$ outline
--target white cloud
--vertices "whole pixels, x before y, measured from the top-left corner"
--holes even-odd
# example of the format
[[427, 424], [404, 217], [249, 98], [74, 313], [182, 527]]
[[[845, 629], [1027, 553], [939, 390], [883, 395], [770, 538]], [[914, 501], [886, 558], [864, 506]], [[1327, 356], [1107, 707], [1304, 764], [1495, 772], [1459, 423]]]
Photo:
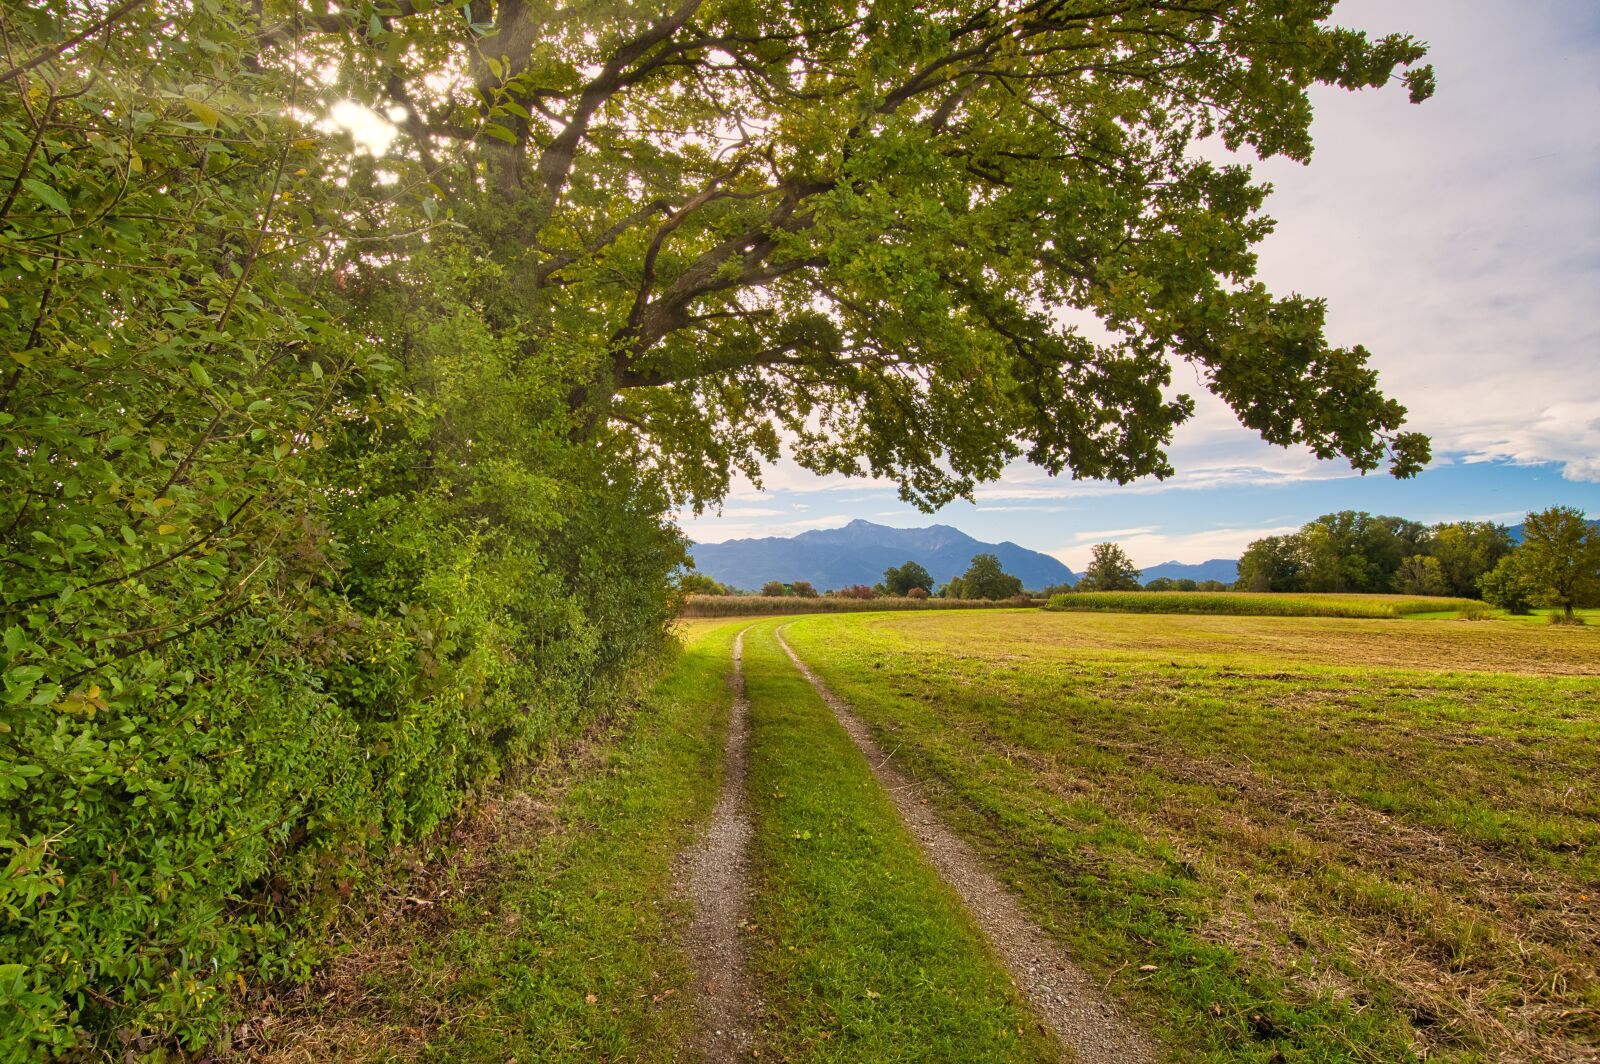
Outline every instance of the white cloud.
[[1093, 544], [1106, 541], [1118, 542], [1139, 567], [1148, 567], [1175, 559], [1192, 563], [1217, 558], [1237, 558], [1249, 543], [1266, 536], [1286, 534], [1297, 530], [1299, 525], [1252, 528], [1222, 528], [1191, 532], [1169, 532], [1156, 529], [1134, 529], [1123, 535], [1115, 532], [1078, 534], [1068, 545], [1047, 552], [1062, 561], [1075, 571], [1081, 573], [1089, 562]]

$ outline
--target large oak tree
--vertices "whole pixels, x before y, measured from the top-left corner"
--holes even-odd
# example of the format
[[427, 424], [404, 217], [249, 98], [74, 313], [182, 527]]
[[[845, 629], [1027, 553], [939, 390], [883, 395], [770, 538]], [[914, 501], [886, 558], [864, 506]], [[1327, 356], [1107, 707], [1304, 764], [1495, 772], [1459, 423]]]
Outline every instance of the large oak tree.
[[1331, 23], [1335, 0], [956, 0], [947, 4], [676, 0], [672, 3], [366, 0], [346, 10], [266, 7], [260, 63], [315, 65], [332, 89], [397, 117], [400, 138], [384, 160], [367, 222], [405, 229], [414, 206], [442, 219], [413, 250], [456, 240], [495, 266], [495, 280], [473, 296], [488, 321], [538, 363], [563, 367], [574, 428], [659, 476], [677, 501], [716, 501], [736, 470], [755, 476], [785, 436], [805, 468], [893, 477], [913, 502], [940, 505], [1022, 456], [1052, 472], [1120, 480], [1172, 472], [1163, 449], [1194, 404], [1168, 387], [1180, 361], [1267, 441], [1409, 476], [1428, 459], [1426, 439], [1401, 430], [1405, 410], [1380, 392], [1365, 349], [1329, 346], [1319, 299], [1274, 296], [1255, 280], [1254, 246], [1273, 228], [1248, 164], [1219, 165], [1207, 144], [1308, 160], [1312, 85], [1359, 88], [1401, 79], [1418, 102], [1433, 90], [1421, 44], [1401, 34], [1374, 40]]

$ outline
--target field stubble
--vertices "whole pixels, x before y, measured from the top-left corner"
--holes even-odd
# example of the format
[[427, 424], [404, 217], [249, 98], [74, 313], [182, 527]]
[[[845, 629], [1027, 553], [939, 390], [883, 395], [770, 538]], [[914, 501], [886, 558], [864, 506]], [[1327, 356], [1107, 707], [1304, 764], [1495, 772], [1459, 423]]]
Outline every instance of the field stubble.
[[1169, 1038], [1204, 1059], [1391, 1060], [1408, 1053], [1433, 1059], [1577, 1061], [1600, 1060], [1600, 715], [1600, 633], [1497, 623], [1074, 614], [806, 619], [792, 624], [795, 647], [861, 714], [905, 766], [929, 779], [951, 819], [979, 839], [1082, 961], [1155, 1015]]

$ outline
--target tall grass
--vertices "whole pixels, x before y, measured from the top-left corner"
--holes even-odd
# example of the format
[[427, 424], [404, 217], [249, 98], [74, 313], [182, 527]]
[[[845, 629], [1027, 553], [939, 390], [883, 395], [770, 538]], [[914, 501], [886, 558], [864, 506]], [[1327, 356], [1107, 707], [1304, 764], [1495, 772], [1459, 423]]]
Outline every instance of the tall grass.
[[1054, 595], [1044, 608], [1056, 611], [1090, 611], [1144, 613], [1176, 613], [1353, 618], [1396, 618], [1415, 614], [1460, 612], [1466, 615], [1483, 608], [1483, 603], [1468, 599], [1403, 596], [1221, 592], [1138, 592], [1086, 592]]
[[677, 616], [684, 618], [790, 614], [797, 613], [837, 613], [879, 611], [1015, 608], [1024, 604], [1009, 600], [998, 601], [931, 598], [920, 600], [898, 597], [883, 597], [871, 599], [831, 598], [804, 598], [792, 596], [733, 596], [689, 595]]

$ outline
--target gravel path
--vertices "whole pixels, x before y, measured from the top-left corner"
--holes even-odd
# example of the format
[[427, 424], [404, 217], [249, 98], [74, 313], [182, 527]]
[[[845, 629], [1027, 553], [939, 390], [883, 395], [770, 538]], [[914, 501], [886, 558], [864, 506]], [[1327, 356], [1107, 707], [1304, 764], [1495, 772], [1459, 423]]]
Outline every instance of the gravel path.
[[744, 796], [749, 738], [748, 709], [742, 665], [742, 631], [733, 644], [730, 682], [733, 688], [722, 790], [705, 837], [686, 853], [678, 871], [680, 887], [694, 902], [694, 916], [685, 941], [700, 977], [698, 1000], [701, 1016], [700, 1053], [709, 1064], [750, 1059], [757, 1049], [755, 1019], [758, 1007], [746, 974], [744, 928], [747, 921], [751, 893], [749, 851], [752, 827]]
[[975, 851], [936, 817], [912, 781], [892, 765], [845, 702], [833, 693], [802, 661], [778, 631], [778, 641], [796, 667], [816, 689], [869, 762], [874, 773], [938, 873], [956, 890], [1041, 1020], [1081, 1064], [1142, 1064], [1160, 1059], [1160, 1048], [1122, 1013], [1104, 991], [1068, 958], [1063, 948], [1028, 918], [1018, 901], [985, 868]]

